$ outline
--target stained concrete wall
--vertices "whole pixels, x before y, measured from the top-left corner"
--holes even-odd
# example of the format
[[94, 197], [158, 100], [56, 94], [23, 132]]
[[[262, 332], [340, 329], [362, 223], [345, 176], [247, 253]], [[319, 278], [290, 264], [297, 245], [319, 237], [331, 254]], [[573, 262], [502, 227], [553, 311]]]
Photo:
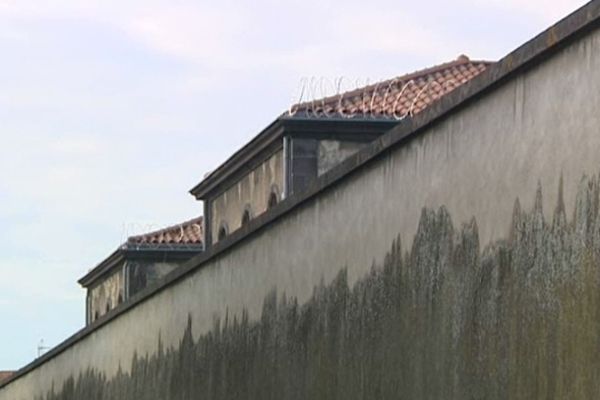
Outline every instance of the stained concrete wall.
[[87, 319], [88, 323], [93, 322], [104, 315], [109, 311], [117, 307], [120, 303], [163, 278], [184, 262], [170, 262], [140, 261], [130, 260], [122, 262], [118, 265], [103, 279], [97, 284], [89, 288], [87, 299], [88, 310]]
[[104, 279], [98, 284], [89, 289], [88, 298], [88, 321], [92, 322], [104, 315], [119, 304], [119, 299], [123, 300], [125, 295], [124, 292], [124, 275], [122, 266], [116, 268]]
[[248, 208], [252, 217], [259, 215], [267, 210], [269, 196], [275, 184], [280, 194], [284, 187], [283, 180], [284, 169], [283, 150], [279, 150], [235, 184], [211, 200], [210, 208], [211, 212], [211, 229], [213, 242], [217, 242], [220, 227], [225, 225], [230, 233], [240, 228], [244, 211]]
[[356, 142], [333, 140], [320, 140], [318, 144], [318, 176], [322, 175], [341, 163], [352, 155], [369, 144], [365, 142]]
[[145, 288], [157, 282], [182, 264], [184, 262], [166, 262], [144, 261], [136, 261], [132, 260], [127, 262], [128, 285], [127, 296], [133, 296]]
[[590, 399], [598, 393], [600, 327], [600, 255], [600, 182], [593, 175], [600, 167], [600, 35], [596, 30], [445, 119], [292, 210], [263, 229], [204, 263], [200, 268], [75, 343], [65, 351], [0, 389], [0, 399], [186, 399], [190, 398], [339, 399], [379, 398], [444, 399]]

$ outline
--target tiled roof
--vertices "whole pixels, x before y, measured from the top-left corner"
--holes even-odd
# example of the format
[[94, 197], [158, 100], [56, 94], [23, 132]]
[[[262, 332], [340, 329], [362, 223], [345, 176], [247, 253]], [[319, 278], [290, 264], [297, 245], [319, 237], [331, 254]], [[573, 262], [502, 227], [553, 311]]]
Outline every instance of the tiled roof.
[[109, 256], [93, 268], [84, 276], [78, 282], [85, 287], [89, 287], [100, 278], [107, 271], [111, 270], [122, 261], [122, 257], [128, 257], [132, 254], [124, 255], [124, 251], [134, 253], [148, 251], [157, 251], [161, 252], [161, 259], [164, 259], [165, 252], [171, 252], [171, 258], [176, 257], [188, 257], [203, 250], [204, 225], [202, 216], [181, 223], [141, 235], [132, 236]]
[[0, 383], [7, 379], [8, 379], [14, 375], [14, 372], [12, 371], [0, 371]]
[[179, 224], [168, 227], [163, 229], [140, 235], [129, 237], [127, 241], [126, 245], [181, 245], [202, 244], [204, 233], [203, 217], [198, 217]]
[[485, 70], [493, 62], [483, 61], [472, 61], [466, 55], [462, 55], [453, 61], [384, 81], [358, 89], [322, 99], [301, 103], [293, 106], [286, 116], [317, 117], [326, 117], [387, 118], [400, 119], [420, 112], [437, 99], [470, 80]]

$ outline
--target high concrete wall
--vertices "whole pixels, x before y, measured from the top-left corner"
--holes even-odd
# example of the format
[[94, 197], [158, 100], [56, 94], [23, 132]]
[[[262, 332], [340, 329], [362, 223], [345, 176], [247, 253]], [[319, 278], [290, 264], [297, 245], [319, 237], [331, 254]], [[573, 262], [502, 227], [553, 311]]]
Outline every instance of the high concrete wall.
[[217, 242], [220, 228], [224, 225], [230, 233], [240, 228], [244, 211], [249, 208], [251, 219], [267, 210], [269, 197], [275, 184], [280, 195], [283, 188], [283, 150], [279, 150], [235, 184], [211, 201], [211, 219], [212, 242]]
[[590, 399], [599, 393], [600, 333], [600, 181], [594, 174], [600, 169], [600, 34], [595, 31], [564, 48], [534, 68], [520, 74], [401, 145], [390, 150], [240, 242], [205, 262], [200, 268], [87, 335], [62, 352], [0, 390], [0, 400], [43, 399], [234, 399], [348, 399], [381, 398], [432, 399]]

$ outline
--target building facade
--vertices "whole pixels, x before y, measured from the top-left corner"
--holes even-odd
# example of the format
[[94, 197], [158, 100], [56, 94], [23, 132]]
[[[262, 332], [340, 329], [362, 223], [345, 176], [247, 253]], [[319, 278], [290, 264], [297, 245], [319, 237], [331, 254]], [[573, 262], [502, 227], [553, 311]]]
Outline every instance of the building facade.
[[203, 251], [203, 218], [199, 217], [167, 228], [141, 235], [131, 237], [114, 252], [78, 281], [86, 290], [86, 323], [90, 324], [142, 291], [146, 288], [155, 284], [171, 272], [194, 256]]

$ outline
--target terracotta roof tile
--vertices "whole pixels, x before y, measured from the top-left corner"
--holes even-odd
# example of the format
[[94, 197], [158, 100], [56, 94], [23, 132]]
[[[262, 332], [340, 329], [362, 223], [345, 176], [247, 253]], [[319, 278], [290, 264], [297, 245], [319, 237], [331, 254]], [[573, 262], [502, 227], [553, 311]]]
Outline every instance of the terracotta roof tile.
[[126, 244], [135, 245], [152, 245], [173, 244], [177, 245], [182, 244], [202, 244], [204, 233], [203, 217], [198, 217], [185, 222], [145, 234], [129, 237]]
[[486, 61], [472, 61], [467, 56], [461, 55], [456, 60], [398, 77], [334, 96], [294, 105], [285, 116], [312, 117], [326, 117], [337, 116], [359, 118], [369, 117], [386, 119], [393, 118], [400, 119], [420, 112], [436, 100], [477, 76], [493, 63]]
[[13, 376], [15, 372], [13, 371], [0, 371], [0, 383], [7, 379], [8, 379]]

